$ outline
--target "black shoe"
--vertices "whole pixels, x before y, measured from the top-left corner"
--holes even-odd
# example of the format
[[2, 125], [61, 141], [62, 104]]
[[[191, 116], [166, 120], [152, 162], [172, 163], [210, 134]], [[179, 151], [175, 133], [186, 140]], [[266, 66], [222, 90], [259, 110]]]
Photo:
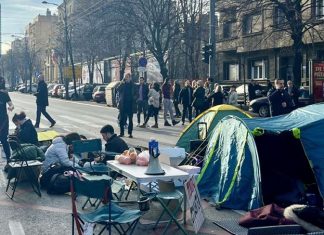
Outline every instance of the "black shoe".
[[51, 123], [50, 128], [52, 128], [56, 123], [56, 121], [55, 121]]
[[186, 122], [182, 122], [182, 125], [186, 124], [184, 123]]
[[120, 135], [117, 136], [119, 137], [124, 137], [124, 134], [120, 134]]
[[166, 121], [165, 120], [164, 126], [171, 126], [170, 123], [169, 123]]
[[6, 173], [8, 173], [9, 169], [9, 164], [6, 164], [4, 167], [3, 171]]
[[39, 128], [39, 125], [34, 125], [35, 128]]
[[132, 134], [131, 134], [127, 137], [132, 138], [133, 138]]
[[178, 124], [180, 122], [178, 121], [172, 120], [172, 125], [174, 126]]

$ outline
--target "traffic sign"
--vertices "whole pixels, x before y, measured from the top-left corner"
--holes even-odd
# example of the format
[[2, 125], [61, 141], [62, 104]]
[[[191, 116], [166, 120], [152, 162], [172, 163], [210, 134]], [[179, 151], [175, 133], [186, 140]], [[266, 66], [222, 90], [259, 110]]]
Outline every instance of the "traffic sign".
[[146, 67], [147, 63], [147, 59], [144, 57], [142, 57], [140, 58], [138, 64], [139, 62], [139, 67]]

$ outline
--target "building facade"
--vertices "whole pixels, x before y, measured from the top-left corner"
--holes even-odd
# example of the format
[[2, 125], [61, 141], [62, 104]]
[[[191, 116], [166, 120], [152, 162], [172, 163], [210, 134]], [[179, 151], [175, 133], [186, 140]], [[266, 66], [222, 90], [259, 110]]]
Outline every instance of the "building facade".
[[58, 16], [51, 13], [48, 8], [45, 15], [39, 15], [27, 26], [26, 33], [28, 40], [28, 44], [30, 52], [34, 54], [35, 62], [34, 60], [35, 68], [35, 73], [43, 73], [48, 81], [57, 81], [59, 72], [57, 67], [55, 63], [52, 59], [52, 49], [56, 38], [57, 32]]
[[[251, 79], [264, 80], [273, 80], [277, 78], [288, 80], [293, 79], [293, 72], [294, 52], [292, 47], [293, 43], [289, 30], [285, 27], [288, 23], [282, 11], [274, 5], [265, 7], [247, 7], [243, 10], [234, 4], [229, 6], [227, 1], [220, 1], [218, 8], [219, 18], [217, 36], [217, 56], [218, 80], [227, 83], [240, 83]], [[309, 21], [314, 25], [304, 35], [303, 61], [301, 65], [302, 77], [302, 83], [308, 82], [310, 75], [310, 65], [312, 60], [322, 60], [324, 57], [324, 43], [319, 35], [324, 31], [323, 18], [324, 4], [324, 0], [304, 0], [308, 8], [304, 9], [303, 18], [303, 22]]]

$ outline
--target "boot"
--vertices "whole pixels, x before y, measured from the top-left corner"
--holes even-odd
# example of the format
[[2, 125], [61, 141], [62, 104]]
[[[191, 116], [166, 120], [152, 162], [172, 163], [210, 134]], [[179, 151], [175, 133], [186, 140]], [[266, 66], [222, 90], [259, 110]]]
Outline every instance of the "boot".
[[168, 121], [165, 121], [164, 126], [171, 126], [169, 122], [168, 124]]
[[158, 124], [156, 123], [152, 126], [150, 127], [152, 128], [158, 128]]
[[174, 126], [178, 124], [180, 122], [178, 121], [172, 120], [172, 125]]
[[141, 128], [146, 128], [146, 124], [145, 123], [141, 125], [138, 126]]

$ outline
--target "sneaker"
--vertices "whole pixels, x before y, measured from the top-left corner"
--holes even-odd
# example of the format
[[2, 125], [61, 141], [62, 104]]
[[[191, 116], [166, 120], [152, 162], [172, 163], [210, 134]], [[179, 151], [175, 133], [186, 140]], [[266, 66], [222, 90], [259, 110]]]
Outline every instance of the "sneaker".
[[158, 128], [158, 124], [155, 124], [150, 127], [152, 128]]
[[172, 120], [172, 125], [174, 126], [178, 124], [180, 122], [178, 121]]
[[168, 121], [165, 121], [164, 126], [171, 126], [169, 122], [168, 124]]
[[132, 134], [131, 134], [127, 137], [132, 138], [133, 138]]
[[120, 134], [120, 135], [117, 136], [119, 137], [124, 137], [124, 134]]
[[52, 128], [56, 123], [56, 122], [55, 120], [52, 124], [51, 122], [50, 128]]
[[141, 124], [143, 125], [139, 125], [140, 128], [146, 128], [146, 124]]

